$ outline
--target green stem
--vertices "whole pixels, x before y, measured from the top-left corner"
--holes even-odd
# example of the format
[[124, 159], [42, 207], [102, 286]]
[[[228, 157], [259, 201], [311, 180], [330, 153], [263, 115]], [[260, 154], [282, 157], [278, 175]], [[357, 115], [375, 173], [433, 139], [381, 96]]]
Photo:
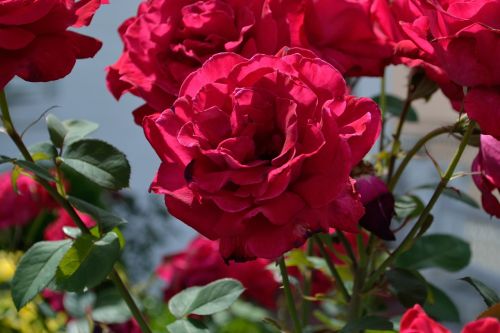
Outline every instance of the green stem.
[[[312, 296], [312, 270], [308, 269], [304, 274], [303, 288], [303, 296]], [[302, 306], [302, 322], [306, 324], [309, 320], [311, 313], [311, 303], [308, 299], [304, 299]], [[312, 239], [308, 239], [307, 246], [306, 254], [308, 257], [313, 255], [313, 251], [314, 243]]]
[[390, 158], [388, 170], [388, 175], [386, 179], [391, 180], [394, 169], [395, 164], [400, 147], [400, 139], [402, 132], [403, 127], [412, 102], [412, 100], [410, 96], [410, 92], [408, 92], [398, 123], [396, 131], [393, 136], [393, 140]]
[[332, 274], [336, 281], [336, 285], [345, 301], [349, 302], [351, 298], [340, 275], [337, 270], [330, 256], [327, 252], [323, 243], [321, 239], [318, 235], [313, 235], [313, 238], [318, 245], [321, 253], [326, 262], [331, 274]]
[[369, 278], [366, 284], [365, 290], [370, 290], [373, 286], [384, 273], [387, 267], [389, 267], [399, 255], [407, 250], [411, 245], [419, 231], [428, 219], [431, 211], [440, 196], [446, 187], [451, 178], [470, 139], [475, 125], [475, 121], [470, 121], [463, 137], [444, 175], [435, 190], [431, 198], [416, 223], [397, 248], [392, 253], [378, 268]]
[[[35, 163], [27, 148], [15, 128], [10, 115], [6, 96], [4, 90], [0, 90], [0, 106], [3, 123], [8, 134], [23, 156], [28, 161]], [[67, 212], [78, 227], [84, 234], [90, 234], [90, 231], [66, 198], [59, 193], [49, 182], [35, 175], [34, 179], [43, 186], [62, 208]], [[110, 277], [114, 281], [122, 296], [126, 302], [140, 327], [143, 333], [152, 333], [151, 329], [148, 326], [142, 314], [138, 309], [129, 292], [120, 278], [115, 269], [114, 269]]]
[[381, 79], [380, 86], [381, 91], [380, 96], [380, 101], [381, 117], [382, 121], [380, 138], [379, 147], [380, 152], [384, 151], [385, 127], [385, 120], [387, 103], [386, 100], [386, 82], [385, 71], [384, 74]]
[[340, 241], [345, 249], [347, 254], [351, 260], [353, 266], [355, 270], [357, 266], [358, 265], [356, 256], [355, 255], [352, 247], [348, 240], [345, 236], [343, 232], [339, 230], [336, 230], [336, 234], [338, 235]]
[[291, 289], [287, 270], [284, 257], [281, 257], [278, 261], [279, 268], [281, 273], [284, 290], [286, 300], [289, 314], [293, 322], [294, 328], [294, 333], [302, 333], [302, 328], [297, 312]]
[[423, 137], [414, 145], [412, 149], [407, 152], [406, 155], [398, 167], [396, 171], [389, 181], [388, 187], [391, 192], [395, 187], [406, 167], [412, 159], [424, 146], [427, 142], [434, 138], [443, 134], [458, 132], [458, 125], [453, 125], [449, 126], [438, 128], [430, 132]]

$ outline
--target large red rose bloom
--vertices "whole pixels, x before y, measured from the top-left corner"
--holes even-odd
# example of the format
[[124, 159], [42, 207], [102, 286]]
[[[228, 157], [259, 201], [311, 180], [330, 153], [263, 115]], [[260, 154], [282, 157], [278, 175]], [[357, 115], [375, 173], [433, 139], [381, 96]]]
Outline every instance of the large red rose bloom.
[[352, 167], [358, 163], [373, 145], [380, 131], [380, 111], [372, 100], [347, 95], [346, 85], [340, 73], [330, 65], [304, 50], [289, 50], [282, 56], [257, 55], [248, 60], [232, 52], [216, 55], [186, 79], [172, 108], [146, 118], [143, 124], [146, 136], [163, 162], [151, 187], [152, 191], [165, 195], [165, 201], [170, 213], [212, 240], [220, 240], [220, 251], [224, 258], [241, 261], [257, 258], [274, 259], [292, 248], [301, 246], [312, 233], [326, 231], [331, 227], [349, 231], [357, 231], [357, 224], [364, 210], [349, 174]]
[[174, 101], [185, 78], [192, 72], [200, 67], [208, 58], [217, 53], [231, 51], [247, 56], [253, 56], [256, 52], [267, 53], [274, 53], [286, 44], [281, 39], [280, 32], [263, 0], [151, 0], [141, 3], [136, 16], [125, 21], [119, 29], [124, 45], [124, 51], [117, 63], [108, 69], [108, 87], [116, 98], [127, 92], [132, 93], [144, 99], [147, 104], [135, 111], [136, 122], [140, 123], [144, 115], [162, 111]]
[[93, 38], [68, 30], [68, 28], [77, 28], [89, 24], [95, 12], [103, 2], [107, 4], [107, 0], [5, 0], [0, 5], [0, 90], [16, 75], [27, 81], [37, 82], [49, 81], [59, 79], [70, 73], [77, 59], [89, 58], [94, 56], [101, 46], [101, 42]]

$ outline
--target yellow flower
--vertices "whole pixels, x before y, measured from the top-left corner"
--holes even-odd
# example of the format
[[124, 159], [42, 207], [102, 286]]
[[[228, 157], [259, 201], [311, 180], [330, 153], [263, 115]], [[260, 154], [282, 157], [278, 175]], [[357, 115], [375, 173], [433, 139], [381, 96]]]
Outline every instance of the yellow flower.
[[4, 252], [0, 252], [0, 283], [3, 283], [8, 282], [13, 278], [15, 271], [16, 266], [15, 263], [15, 257]]

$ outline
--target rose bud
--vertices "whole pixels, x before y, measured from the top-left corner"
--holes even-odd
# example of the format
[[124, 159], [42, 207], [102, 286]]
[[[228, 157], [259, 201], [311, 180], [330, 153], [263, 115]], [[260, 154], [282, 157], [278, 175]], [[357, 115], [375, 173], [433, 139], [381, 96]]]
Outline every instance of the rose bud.
[[385, 183], [379, 178], [375, 176], [364, 176], [356, 179], [356, 189], [359, 193], [361, 197], [361, 200], [365, 208], [365, 213], [360, 221], [360, 225], [380, 238], [384, 240], [395, 240], [395, 237], [393, 233], [390, 229], [391, 220], [395, 213], [395, 201], [393, 195], [388, 189]]

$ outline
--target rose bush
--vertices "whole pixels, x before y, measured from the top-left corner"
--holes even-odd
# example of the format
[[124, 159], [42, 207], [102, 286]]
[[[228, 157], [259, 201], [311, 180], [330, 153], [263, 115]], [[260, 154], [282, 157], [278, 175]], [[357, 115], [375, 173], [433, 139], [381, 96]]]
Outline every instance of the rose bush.
[[[429, 317], [419, 305], [415, 305], [414, 307], [406, 311], [401, 320], [400, 329], [400, 333], [450, 333], [450, 331]], [[500, 333], [500, 322], [495, 318], [483, 318], [467, 324], [463, 329], [461, 333]]]
[[17, 193], [11, 180], [12, 176], [11, 172], [6, 172], [0, 175], [0, 229], [25, 225], [34, 220], [43, 210], [53, 207], [54, 203], [45, 189], [28, 175], [21, 174], [16, 181]]
[[262, 259], [244, 263], [232, 263], [226, 264], [221, 257], [217, 247], [217, 243], [200, 236], [190, 242], [184, 251], [169, 257], [166, 257], [163, 263], [157, 268], [156, 272], [159, 277], [167, 283], [165, 291], [165, 299], [167, 300], [184, 289], [194, 286], [202, 286], [222, 278], [233, 278], [239, 280], [246, 289], [243, 296], [260, 304], [271, 309], [275, 308], [279, 288], [279, 284], [273, 273], [266, 267], [273, 262]]
[[462, 105], [462, 87], [469, 89], [463, 101], [464, 109], [470, 119], [476, 120], [484, 133], [500, 138], [500, 127], [496, 126], [500, 113], [497, 106], [500, 102], [500, 71], [497, 65], [497, 60], [500, 56], [500, 24], [498, 20], [500, 13], [500, 3], [495, 0], [487, 0], [464, 3], [458, 0], [448, 1], [429, 1], [419, 0], [414, 2], [417, 12], [422, 13], [410, 21], [402, 23], [402, 27], [406, 35], [406, 39], [400, 42], [397, 47], [399, 55], [415, 60], [417, 64], [422, 64], [428, 68], [432, 69], [430, 77], [442, 85], [443, 90], [452, 100], [456, 109], [460, 109]]
[[500, 141], [489, 135], [481, 135], [480, 140], [480, 149], [472, 164], [473, 178], [474, 182], [481, 192], [482, 194], [482, 204], [485, 211], [494, 216], [500, 219], [500, 203], [498, 197], [500, 186]]
[[264, 0], [206, 0], [202, 1], [188, 0], [155, 0], [143, 2], [140, 6], [137, 15], [125, 21], [119, 29], [124, 45], [124, 51], [117, 63], [108, 68], [108, 87], [116, 98], [127, 92], [132, 93], [144, 99], [148, 103], [135, 111], [136, 122], [140, 123], [144, 115], [161, 111], [170, 106], [178, 94], [181, 84], [190, 73], [197, 69], [209, 58], [216, 53], [230, 51], [249, 57], [258, 52], [265, 53], [275, 53], [285, 44], [268, 8], [264, 6]]
[[282, 56], [256, 55], [249, 60], [233, 53], [220, 54], [209, 59], [202, 67], [187, 78], [172, 109], [147, 117], [143, 124], [146, 136], [163, 162], [151, 187], [152, 191], [165, 195], [165, 201], [170, 213], [212, 240], [220, 239], [220, 253], [228, 260], [242, 261], [255, 258], [273, 259], [294, 247], [301, 246], [312, 233], [326, 231], [331, 227], [353, 232], [357, 231], [357, 222], [363, 214], [363, 208], [349, 175], [351, 168], [361, 160], [375, 141], [380, 131], [380, 111], [372, 100], [347, 95], [346, 85], [340, 73], [330, 65], [304, 50], [290, 50]]
[[0, 90], [16, 75], [27, 81], [39, 82], [59, 79], [70, 73], [77, 59], [89, 58], [94, 56], [101, 46], [101, 42], [92, 38], [67, 29], [72, 28], [78, 28], [89, 24], [95, 12], [103, 2], [107, 4], [107, 0], [8, 0], [0, 3]]

